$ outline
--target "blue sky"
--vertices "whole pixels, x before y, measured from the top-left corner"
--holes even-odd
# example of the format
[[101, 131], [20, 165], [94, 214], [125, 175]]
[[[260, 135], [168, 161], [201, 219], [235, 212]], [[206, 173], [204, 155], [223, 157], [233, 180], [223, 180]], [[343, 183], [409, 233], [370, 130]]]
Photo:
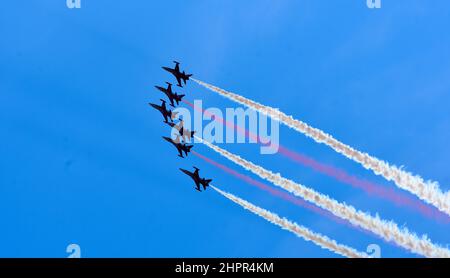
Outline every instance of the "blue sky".
[[[333, 253], [322, 249], [251, 214], [210, 190], [200, 194], [193, 190], [190, 180], [176, 169], [197, 165], [205, 176], [213, 178], [215, 185], [361, 251], [373, 243], [380, 245], [382, 257], [411, 257], [415, 255], [369, 234], [338, 223], [269, 195], [196, 158], [180, 159], [173, 148], [160, 138], [168, 132], [157, 112], [146, 105], [163, 97], [153, 87], [172, 79], [159, 68], [177, 58], [197, 78], [278, 108], [332, 134], [343, 142], [440, 183], [443, 190], [449, 190], [450, 136], [450, 38], [448, 34], [450, 3], [446, 1], [400, 0], [383, 2], [380, 10], [367, 9], [365, 0], [345, 1], [312, 0], [292, 1], [130, 1], [82, 0], [82, 9], [67, 9], [64, 0], [5, 1], [0, 11], [0, 221], [0, 257], [67, 257], [66, 246], [72, 243], [80, 244], [82, 257], [336, 257]], [[420, 234], [428, 234], [433, 241], [445, 245], [449, 243], [449, 224], [439, 223], [407, 208], [400, 207], [294, 163], [279, 155], [261, 155], [255, 144], [227, 144], [222, 147], [355, 207], [397, 222]], [[280, 141], [284, 146], [388, 188], [395, 186], [303, 135], [281, 126]], [[202, 99], [204, 107], [238, 107], [234, 103], [191, 83], [182, 90], [188, 100]], [[195, 145], [196, 151], [240, 172], [245, 171], [200, 145]]]

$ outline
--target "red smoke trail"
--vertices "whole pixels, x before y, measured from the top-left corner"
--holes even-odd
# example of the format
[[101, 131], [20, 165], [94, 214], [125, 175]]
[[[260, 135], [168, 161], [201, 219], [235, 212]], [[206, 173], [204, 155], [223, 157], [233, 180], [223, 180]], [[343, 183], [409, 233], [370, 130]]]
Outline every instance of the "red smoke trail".
[[[363, 180], [349, 174], [342, 170], [326, 164], [321, 163], [305, 155], [298, 153], [280, 145], [278, 147], [279, 153], [293, 161], [299, 163], [312, 169], [335, 179], [341, 182], [366, 191], [370, 195], [374, 195], [391, 201], [401, 207], [406, 206], [416, 210], [428, 217], [432, 217], [440, 222], [447, 224], [450, 223], [450, 217], [431, 207], [423, 203], [418, 200], [414, 200], [400, 193], [396, 192], [392, 189], [387, 189], [384, 187], [366, 180]], [[229, 122], [221, 117], [196, 106], [192, 103], [186, 100], [181, 100], [186, 104], [196, 110], [201, 112], [228, 127], [234, 129], [238, 132], [255, 141], [263, 145], [259, 136], [246, 129]]]
[[423, 214], [429, 217], [433, 216], [438, 220], [444, 220], [448, 223], [450, 219], [446, 216], [438, 211], [417, 200], [414, 200], [402, 194], [395, 192], [392, 188], [388, 189], [374, 183], [364, 180], [362, 180], [348, 174], [344, 171], [316, 161], [306, 156], [292, 151], [281, 146], [279, 148], [280, 153], [294, 161], [298, 162], [315, 170], [316, 171], [326, 175], [332, 177], [341, 182], [349, 184], [365, 191], [370, 195], [375, 195], [389, 200], [400, 206], [407, 206], [418, 210]]

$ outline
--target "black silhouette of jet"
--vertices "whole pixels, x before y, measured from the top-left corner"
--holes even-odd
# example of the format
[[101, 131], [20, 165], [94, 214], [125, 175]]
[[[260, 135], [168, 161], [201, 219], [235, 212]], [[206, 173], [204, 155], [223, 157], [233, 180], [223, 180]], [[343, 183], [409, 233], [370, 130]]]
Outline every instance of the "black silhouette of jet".
[[155, 86], [156, 88], [165, 94], [168, 98], [171, 104], [170, 105], [175, 108], [174, 103], [175, 100], [177, 106], [179, 103], [185, 95], [184, 94], [180, 95], [172, 91], [172, 84], [168, 82], [165, 82], [168, 84], [167, 88], [164, 88], [159, 86]]
[[165, 100], [159, 99], [162, 101], [161, 105], [157, 105], [152, 103], [149, 103], [149, 105], [156, 109], [161, 113], [164, 118], [164, 122], [167, 123], [169, 118], [172, 123], [173, 121], [173, 120], [176, 116], [178, 113], [167, 109], [166, 107]]
[[186, 81], [193, 75], [191, 74], [187, 74], [183, 71], [184, 72], [180, 72], [179, 65], [180, 63], [176, 61], [172, 61], [175, 63], [175, 67], [173, 69], [168, 67], [161, 67], [165, 70], [169, 72], [174, 75], [178, 83], [177, 86], [182, 87], [181, 80], [183, 80], [185, 85], [186, 83]]
[[162, 138], [174, 145], [177, 149], [180, 157], [184, 158], [183, 153], [184, 152], [186, 157], [187, 157], [189, 152], [190, 152], [193, 145], [188, 145], [185, 143], [183, 143], [177, 142], [172, 139], [168, 137], [164, 137], [164, 135]]
[[176, 129], [183, 140], [184, 142], [188, 142], [194, 136], [195, 132], [196, 131], [191, 131], [188, 129], [184, 128], [184, 121], [182, 120], [180, 120], [178, 124], [172, 123], [167, 123], [169, 126]]
[[213, 179], [209, 179], [201, 178], [199, 175], [199, 169], [196, 167], [192, 167], [196, 170], [193, 172], [191, 172], [187, 170], [183, 169], [180, 168], [181, 171], [192, 178], [195, 183], [196, 187], [194, 188], [198, 191], [201, 192], [200, 186], [204, 187], [203, 188], [203, 192], [209, 185], [209, 184], [212, 180]]

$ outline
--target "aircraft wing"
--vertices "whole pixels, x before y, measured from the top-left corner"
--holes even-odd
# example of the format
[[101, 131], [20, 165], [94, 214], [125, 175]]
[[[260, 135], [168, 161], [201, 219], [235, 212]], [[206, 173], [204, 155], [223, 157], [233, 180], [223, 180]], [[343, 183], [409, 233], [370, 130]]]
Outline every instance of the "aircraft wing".
[[163, 116], [165, 120], [165, 122], [168, 122], [168, 115], [165, 113], [163, 113]]
[[179, 148], [177, 144], [178, 142], [175, 141], [171, 138], [163, 136], [162, 138], [174, 145], [178, 150]]
[[193, 180], [194, 178], [193, 173], [192, 173], [187, 170], [180, 168], [181, 171], [192, 178]]
[[165, 89], [164, 88], [159, 86], [155, 86], [155, 89], [156, 87], [159, 91], [164, 92], [165, 92]]
[[200, 192], [201, 192], [200, 185], [199, 186], [198, 182], [195, 181], [196, 185], [195, 189]]
[[150, 105], [151, 106], [159, 111], [161, 111], [161, 107], [155, 104], [151, 103], [149, 103]]
[[179, 153], [179, 156], [183, 158], [182, 149], [180, 143], [176, 144], [176, 147]]
[[170, 93], [166, 94], [169, 99], [170, 103], [172, 107], [176, 107], [174, 105], [174, 97], [170, 94], [168, 94]]
[[176, 74], [175, 76], [178, 84], [176, 84], [180, 87], [182, 87], [181, 79], [179, 75], [180, 74]]

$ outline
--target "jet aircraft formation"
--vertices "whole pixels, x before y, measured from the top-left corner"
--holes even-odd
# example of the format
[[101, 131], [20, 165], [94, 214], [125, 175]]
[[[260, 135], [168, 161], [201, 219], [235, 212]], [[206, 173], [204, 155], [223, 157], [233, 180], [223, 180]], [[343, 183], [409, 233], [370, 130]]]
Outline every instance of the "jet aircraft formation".
[[[183, 120], [177, 117], [177, 113], [167, 107], [165, 99], [160, 99], [161, 103], [160, 105], [152, 103], [149, 103], [149, 105], [159, 111], [164, 118], [163, 122], [172, 128], [174, 128], [178, 132], [176, 139], [164, 136], [162, 138], [173, 145], [178, 150], [178, 156], [182, 158], [187, 157], [194, 145], [188, 144], [196, 132], [185, 129]], [[182, 172], [191, 177], [195, 184], [195, 189], [200, 192], [206, 190], [212, 180], [213, 179], [206, 179], [199, 176], [200, 169], [194, 166], [195, 171], [191, 172], [185, 169], [179, 168]], [[170, 102], [170, 106], [174, 108], [179, 105], [179, 103], [185, 95], [174, 92], [172, 88], [172, 84], [166, 81], [167, 87], [155, 86], [155, 88], [165, 94]], [[186, 74], [184, 71], [180, 72], [180, 63], [174, 60], [175, 66], [174, 68], [166, 67], [161, 67], [165, 70], [172, 74], [176, 79], [178, 87], [183, 88], [182, 80], [185, 86], [192, 74]], [[178, 120], [178, 123], [174, 122]]]

